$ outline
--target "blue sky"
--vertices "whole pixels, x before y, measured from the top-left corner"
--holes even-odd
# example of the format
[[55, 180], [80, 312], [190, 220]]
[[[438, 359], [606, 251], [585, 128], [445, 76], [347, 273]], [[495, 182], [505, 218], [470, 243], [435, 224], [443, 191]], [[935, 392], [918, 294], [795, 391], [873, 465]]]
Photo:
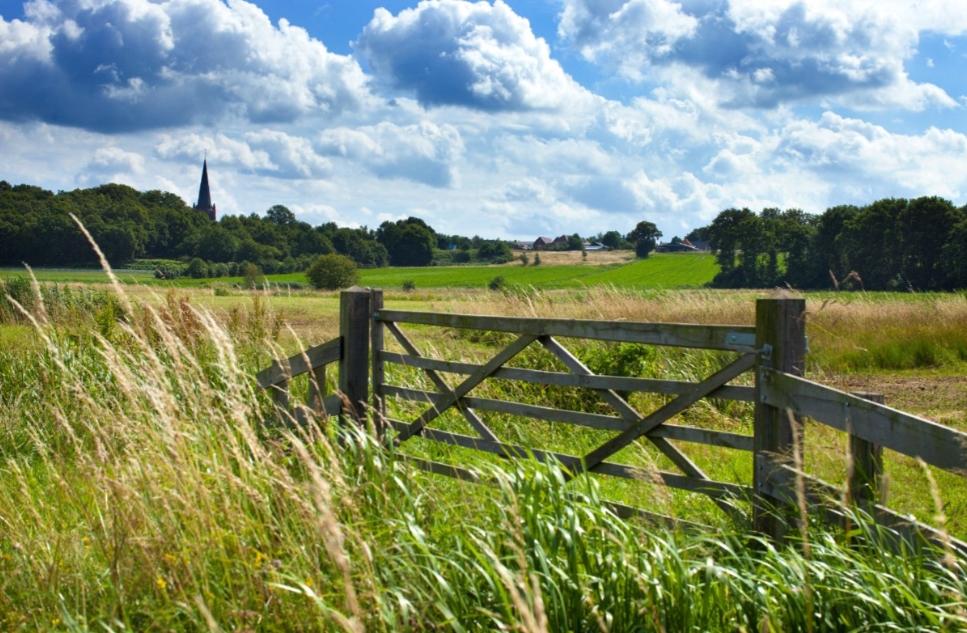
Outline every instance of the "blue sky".
[[668, 238], [705, 224], [726, 207], [796, 207], [815, 213], [842, 203], [865, 204], [881, 197], [936, 195], [967, 204], [967, 11], [960, 0], [768, 0], [566, 0], [327, 2], [215, 0], [0, 0], [0, 179], [64, 190], [110, 182], [174, 191], [193, 204], [205, 152], [219, 214], [262, 213], [274, 204], [285, 204], [305, 221], [377, 226], [381, 221], [416, 215], [441, 232], [523, 239], [543, 235], [628, 231], [643, 218], [657, 223]]

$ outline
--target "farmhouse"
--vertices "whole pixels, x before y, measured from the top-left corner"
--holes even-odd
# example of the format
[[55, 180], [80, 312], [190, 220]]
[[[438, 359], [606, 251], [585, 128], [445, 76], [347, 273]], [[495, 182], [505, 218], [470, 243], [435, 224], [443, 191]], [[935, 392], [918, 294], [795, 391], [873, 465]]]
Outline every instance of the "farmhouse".
[[655, 252], [662, 253], [689, 252], [698, 252], [703, 250], [707, 250], [707, 241], [705, 244], [704, 242], [705, 248], [701, 249], [692, 244], [687, 238], [678, 242], [662, 243], [655, 248]]
[[203, 164], [203, 169], [197, 202], [193, 209], [206, 214], [212, 222], [216, 221], [216, 206], [212, 203], [211, 198], [207, 168], [207, 157]]

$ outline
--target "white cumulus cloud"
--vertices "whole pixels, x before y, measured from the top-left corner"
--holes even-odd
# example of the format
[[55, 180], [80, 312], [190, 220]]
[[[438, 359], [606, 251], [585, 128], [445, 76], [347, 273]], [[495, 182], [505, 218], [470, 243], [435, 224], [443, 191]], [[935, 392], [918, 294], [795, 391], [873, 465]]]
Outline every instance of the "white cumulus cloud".
[[488, 111], [518, 111], [560, 108], [577, 98], [588, 99], [584, 91], [551, 56], [549, 46], [543, 39], [535, 37], [527, 20], [519, 16], [502, 0], [498, 0], [493, 4], [460, 0], [423, 0], [417, 7], [403, 10], [396, 16], [379, 8], [356, 42], [356, 50], [390, 89], [413, 93], [423, 106], [457, 105]]

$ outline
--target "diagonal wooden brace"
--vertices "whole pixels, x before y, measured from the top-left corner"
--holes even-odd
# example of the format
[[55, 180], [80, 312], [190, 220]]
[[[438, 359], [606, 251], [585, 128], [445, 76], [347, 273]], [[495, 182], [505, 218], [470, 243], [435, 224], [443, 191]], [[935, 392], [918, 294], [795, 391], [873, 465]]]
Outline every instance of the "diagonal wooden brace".
[[[665, 438], [647, 437], [653, 444], [687, 475], [701, 479], [709, 479], [705, 473], [674, 445]], [[542, 345], [556, 357], [574, 374], [591, 376], [596, 375], [567, 349], [555, 340], [549, 336], [539, 338]], [[622, 418], [632, 423], [639, 423], [644, 419], [642, 415], [624, 399], [612, 390], [600, 389], [593, 389], [597, 394], [617, 411]]]
[[676, 415], [712, 392], [753, 367], [756, 359], [755, 354], [746, 354], [696, 385], [693, 390], [680, 396], [652, 413], [584, 457], [582, 463], [575, 467], [587, 471], [592, 469], [607, 458], [626, 447], [637, 439]]
[[429, 423], [455, 404], [469, 392], [533, 342], [538, 338], [533, 335], [522, 335], [483, 366], [467, 378], [451, 392], [447, 394], [435, 405], [428, 409], [417, 419], [400, 432], [394, 441], [398, 444], [421, 432]]
[[[471, 408], [462, 406], [458, 401], [457, 406], [469, 423], [480, 435], [484, 439], [499, 441], [498, 437], [485, 425], [483, 421]], [[385, 322], [384, 324], [409, 354], [418, 357], [423, 357], [416, 347], [394, 322]], [[449, 385], [439, 373], [430, 369], [424, 369], [425, 373], [439, 390], [445, 395], [452, 395], [453, 391]]]
[[[690, 477], [707, 481], [713, 481], [680, 450], [665, 438], [645, 436], [684, 473]], [[542, 345], [563, 363], [573, 373], [583, 375], [593, 375], [595, 374], [567, 349], [551, 337], [547, 336], [539, 339]], [[612, 390], [597, 389], [593, 390], [616, 410], [622, 418], [636, 424], [644, 420], [640, 413], [624, 399]], [[725, 499], [712, 499], [727, 515], [733, 515], [737, 509]], [[573, 477], [580, 473], [580, 460], [575, 463], [567, 464], [571, 473], [568, 477]], [[586, 470], [594, 470], [591, 466]]]

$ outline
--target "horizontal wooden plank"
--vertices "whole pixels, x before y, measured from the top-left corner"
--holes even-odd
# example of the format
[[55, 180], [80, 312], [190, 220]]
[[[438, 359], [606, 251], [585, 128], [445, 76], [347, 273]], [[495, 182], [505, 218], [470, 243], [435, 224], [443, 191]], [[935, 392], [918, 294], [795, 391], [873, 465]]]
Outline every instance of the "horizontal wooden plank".
[[[590, 472], [655, 484], [663, 484], [671, 487], [699, 493], [715, 498], [727, 497], [734, 498], [750, 498], [752, 488], [730, 483], [698, 479], [672, 473], [607, 462], [602, 462]], [[423, 428], [422, 435], [425, 439], [486, 452], [507, 458], [526, 459], [531, 457], [545, 464], [552, 460], [560, 463], [566, 468], [580, 461], [580, 457], [530, 448], [442, 431], [430, 428]], [[397, 420], [389, 420], [392, 426], [397, 429], [407, 428], [407, 423]]]
[[752, 351], [751, 347], [728, 342], [732, 335], [746, 336], [755, 334], [755, 328], [751, 326], [678, 324], [674, 323], [649, 323], [630, 321], [604, 321], [490, 316], [418, 312], [394, 310], [381, 310], [376, 318], [381, 321], [418, 324], [455, 328], [506, 332], [520, 335], [543, 336], [559, 336], [586, 339], [708, 349], [731, 350], [745, 352]]
[[[622, 430], [628, 426], [628, 422], [616, 417], [553, 408], [485, 398], [463, 397], [460, 403], [473, 409], [526, 417], [551, 422], [557, 422], [604, 430]], [[384, 395], [390, 397], [397, 397], [411, 401], [435, 404], [442, 399], [442, 394], [405, 388], [386, 386], [383, 391]]]
[[302, 374], [316, 367], [341, 360], [341, 336], [283, 360], [275, 360], [270, 367], [262, 370], [256, 375], [258, 389], [265, 389]]
[[[460, 402], [475, 409], [533, 418], [550, 422], [559, 422], [602, 430], [621, 431], [627, 428], [632, 423], [621, 418], [596, 414], [591, 414], [484, 398], [465, 397]], [[716, 431], [681, 425], [671, 425], [666, 423], [648, 433], [646, 437], [657, 437], [746, 451], [753, 451], [753, 437], [734, 433]], [[385, 386], [383, 392], [386, 397], [394, 397], [410, 401], [434, 404], [443, 396], [438, 393], [393, 386]]]
[[647, 434], [647, 437], [658, 437], [744, 451], [753, 451], [753, 437], [735, 433], [704, 429], [682, 425], [673, 425], [666, 423], [659, 426]]
[[[695, 382], [597, 375], [585, 376], [572, 373], [554, 372], [504, 367], [494, 372], [492, 377], [529, 383], [577, 388], [600, 389], [608, 389], [618, 391], [633, 391], [671, 395], [679, 395], [687, 392], [694, 387]], [[426, 358], [393, 352], [382, 351], [379, 356], [381, 361], [407, 366], [456, 374], [471, 374], [481, 366], [476, 364]], [[750, 386], [729, 386], [718, 388], [708, 398], [753, 402], [754, 398], [754, 388]]]
[[922, 459], [929, 464], [967, 477], [967, 434], [919, 417], [825, 386], [791, 375], [763, 368], [762, 397], [766, 404], [783, 409], [790, 409], [799, 414], [902, 454]]

